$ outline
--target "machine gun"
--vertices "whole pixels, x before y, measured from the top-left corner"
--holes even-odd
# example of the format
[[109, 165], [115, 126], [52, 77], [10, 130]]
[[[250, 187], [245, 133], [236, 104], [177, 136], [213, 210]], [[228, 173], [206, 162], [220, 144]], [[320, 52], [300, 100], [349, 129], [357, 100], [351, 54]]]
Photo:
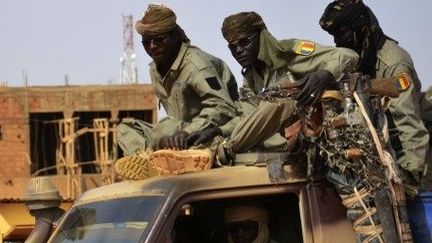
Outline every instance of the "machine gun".
[[[343, 173], [354, 174], [362, 180], [362, 184], [368, 193], [373, 195], [373, 200], [383, 228], [383, 237], [386, 242], [413, 242], [406, 209], [405, 194], [398, 167], [395, 161], [394, 152], [388, 140], [387, 123], [381, 103], [381, 96], [398, 97], [397, 81], [391, 78], [370, 80], [369, 77], [358, 73], [354, 74], [346, 75], [340, 79], [340, 92], [342, 100], [332, 99], [322, 100], [324, 130], [322, 138], [319, 144], [321, 154], [325, 157], [330, 168], [336, 168]], [[393, 210], [389, 213], [388, 203]], [[373, 218], [369, 217], [372, 224]]]
[[279, 85], [272, 87], [265, 88], [258, 94], [254, 94], [245, 92], [241, 87], [240, 90], [240, 100], [243, 101], [257, 100], [258, 101], [262, 100], [267, 101], [276, 101], [277, 98], [288, 98], [293, 99], [300, 91], [301, 90], [297, 87], [299, 86], [297, 83], [296, 85], [292, 85], [288, 87], [284, 87], [280, 85]]
[[[321, 99], [321, 103], [323, 123], [323, 128], [317, 143], [321, 156], [325, 158], [327, 165], [331, 168], [335, 168], [343, 174], [348, 174], [354, 178], [359, 178], [364, 191], [372, 193], [372, 203], [376, 206], [383, 230], [382, 231], [383, 237], [379, 236], [382, 232], [374, 232], [361, 241], [367, 240], [378, 236], [380, 241], [391, 242], [412, 242], [412, 238], [407, 215], [404, 190], [397, 165], [394, 159], [394, 153], [388, 141], [388, 135], [386, 129], [386, 120], [381, 103], [381, 97], [398, 97], [399, 93], [397, 86], [398, 82], [394, 78], [372, 79], [360, 73], [354, 74], [344, 75], [337, 80], [341, 88], [324, 93]], [[302, 82], [293, 82], [292, 75], [287, 75], [287, 80], [281, 80], [277, 86], [264, 89], [260, 94], [242, 94], [242, 100], [258, 100], [275, 101], [280, 98], [294, 99], [299, 92]], [[303, 123], [308, 119], [316, 106], [298, 114]], [[362, 230], [359, 220], [353, 220], [354, 228]], [[373, 220], [370, 215], [360, 220], [366, 222], [369, 218], [373, 226]], [[361, 198], [361, 204], [365, 205]], [[360, 199], [359, 193], [355, 191]]]

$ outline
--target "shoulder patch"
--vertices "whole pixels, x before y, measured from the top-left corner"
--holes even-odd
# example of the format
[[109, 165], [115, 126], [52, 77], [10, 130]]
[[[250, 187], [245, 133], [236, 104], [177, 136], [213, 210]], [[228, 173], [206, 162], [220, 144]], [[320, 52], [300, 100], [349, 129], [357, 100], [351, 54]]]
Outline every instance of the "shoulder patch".
[[295, 49], [295, 53], [302, 55], [307, 56], [311, 55], [314, 51], [315, 49], [315, 44], [314, 42], [306, 41], [300, 41]]
[[214, 90], [220, 90], [221, 88], [220, 84], [219, 83], [219, 82], [216, 77], [210, 77], [205, 79], [210, 87]]
[[404, 90], [408, 89], [411, 83], [411, 79], [409, 75], [405, 72], [399, 73], [401, 74], [396, 75], [396, 77], [398, 80], [398, 88], [400, 91], [404, 91]]

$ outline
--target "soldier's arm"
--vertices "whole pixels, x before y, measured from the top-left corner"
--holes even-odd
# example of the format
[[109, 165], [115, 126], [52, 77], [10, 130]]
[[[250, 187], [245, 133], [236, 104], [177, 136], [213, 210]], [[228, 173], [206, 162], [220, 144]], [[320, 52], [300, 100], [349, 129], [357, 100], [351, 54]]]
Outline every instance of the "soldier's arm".
[[221, 129], [222, 133], [223, 136], [226, 137], [230, 136], [234, 129], [236, 125], [240, 122], [241, 118], [240, 116], [237, 116], [235, 117], [223, 125], [219, 127]]
[[225, 85], [221, 81], [217, 74], [206, 68], [195, 73], [193, 78], [190, 80], [189, 85], [201, 99], [202, 110], [200, 112], [198, 116], [194, 117], [189, 125], [183, 129], [185, 131], [189, 133], [195, 132], [211, 126], [217, 127], [237, 116], [237, 111], [233, 101], [231, 99], [228, 91]]
[[[294, 46], [295, 60], [293, 60], [292, 73], [305, 74], [318, 71], [324, 69], [329, 71], [337, 79], [341, 74], [355, 71], [358, 63], [358, 55], [352, 50], [345, 48], [340, 48], [325, 46], [319, 44], [311, 41], [303, 41], [296, 40], [296, 44]], [[305, 42], [309, 45], [310, 48], [302, 51]]]
[[324, 66], [323, 68], [331, 72], [335, 78], [338, 78], [341, 74], [346, 73], [350, 73], [354, 72], [357, 68], [358, 60], [358, 54], [351, 50], [346, 48], [326, 47], [320, 45], [321, 52], [326, 54], [328, 56], [324, 61]]
[[419, 104], [419, 100], [420, 94], [417, 94], [416, 88], [414, 86], [415, 81], [412, 79], [416, 77], [415, 72], [412, 66], [407, 64], [399, 64], [391, 67], [389, 69], [385, 74], [385, 76], [395, 77], [399, 80], [400, 90], [399, 97], [391, 100], [389, 108], [396, 126], [398, 130], [403, 151], [402, 155], [398, 160], [398, 161], [402, 167], [416, 175], [423, 172], [425, 160], [427, 156], [429, 139], [429, 134], [421, 119], [421, 112]]

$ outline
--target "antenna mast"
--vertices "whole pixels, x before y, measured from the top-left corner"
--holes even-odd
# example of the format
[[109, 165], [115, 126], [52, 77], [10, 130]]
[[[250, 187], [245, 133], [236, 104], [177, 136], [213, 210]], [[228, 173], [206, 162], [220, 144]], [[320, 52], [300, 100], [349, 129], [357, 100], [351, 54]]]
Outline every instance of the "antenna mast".
[[121, 84], [134, 84], [138, 82], [136, 65], [135, 58], [136, 60], [136, 55], [134, 51], [133, 38], [133, 15], [122, 15], [123, 21], [123, 55], [120, 59], [121, 65], [121, 72], [120, 76]]

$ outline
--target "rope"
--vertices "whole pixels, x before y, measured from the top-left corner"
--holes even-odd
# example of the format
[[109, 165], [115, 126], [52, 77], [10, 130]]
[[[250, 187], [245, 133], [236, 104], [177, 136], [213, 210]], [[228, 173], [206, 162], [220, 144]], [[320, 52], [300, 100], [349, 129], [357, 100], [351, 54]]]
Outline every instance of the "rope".
[[362, 102], [359, 97], [358, 98], [357, 92], [353, 92], [353, 95], [367, 124], [371, 134], [374, 142], [382, 164], [388, 168], [389, 176], [397, 183], [401, 183], [401, 179], [399, 177], [396, 172], [396, 169], [392, 166], [396, 163], [393, 163], [391, 155], [386, 151], [383, 150], [381, 143], [376, 130], [367, 114], [366, 110]]
[[[359, 192], [355, 186], [354, 193], [349, 195], [342, 195], [342, 201], [343, 205], [347, 208], [353, 208], [358, 202], [366, 213], [356, 219], [353, 223], [353, 228], [357, 234], [362, 235], [368, 235], [361, 243], [366, 243], [370, 242], [376, 238], [380, 241], [378, 242], [384, 243], [383, 239], [381, 238], [381, 234], [383, 230], [381, 226], [374, 223], [372, 216], [377, 212], [376, 208], [369, 209], [364, 202], [363, 199], [369, 195], [366, 189], [362, 188]], [[368, 219], [371, 225], [360, 225]]]
[[[364, 219], [368, 218], [370, 222], [373, 227], [370, 228], [371, 232], [368, 233], [369, 237], [368, 237], [362, 242], [365, 243], [370, 242], [373, 238], [378, 238], [379, 242], [384, 243], [383, 239], [381, 238], [382, 228], [381, 226], [376, 226], [371, 216], [372, 215], [376, 212], [376, 208], [375, 208], [371, 211], [368, 209], [360, 195], [357, 189], [357, 187], [354, 187], [354, 191], [361, 205], [366, 213], [363, 217]], [[354, 230], [358, 231], [356, 230], [356, 226], [357, 228], [356, 222], [359, 223], [357, 219], [354, 223]]]

